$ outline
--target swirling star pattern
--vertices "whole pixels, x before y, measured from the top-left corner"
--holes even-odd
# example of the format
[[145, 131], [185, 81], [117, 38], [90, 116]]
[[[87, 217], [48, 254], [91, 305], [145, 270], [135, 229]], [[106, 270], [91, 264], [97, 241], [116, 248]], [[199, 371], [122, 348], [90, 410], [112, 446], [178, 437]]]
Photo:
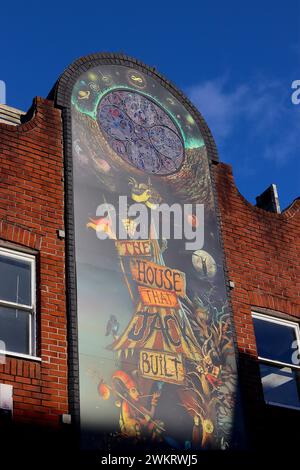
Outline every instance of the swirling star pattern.
[[137, 168], [151, 174], [164, 175], [176, 172], [182, 164], [184, 157], [184, 148], [181, 136], [176, 126], [168, 114], [155, 103], [140, 93], [123, 90], [117, 90], [109, 93], [102, 99], [98, 107], [97, 119], [99, 126], [113, 150], [123, 159]]

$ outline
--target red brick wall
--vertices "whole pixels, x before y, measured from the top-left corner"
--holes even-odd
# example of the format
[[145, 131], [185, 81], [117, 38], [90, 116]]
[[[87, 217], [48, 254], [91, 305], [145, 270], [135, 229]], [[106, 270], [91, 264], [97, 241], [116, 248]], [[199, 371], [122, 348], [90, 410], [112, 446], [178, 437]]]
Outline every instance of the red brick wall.
[[38, 302], [37, 318], [38, 324], [38, 354], [42, 359], [41, 363], [30, 360], [7, 357], [5, 365], [0, 365], [0, 382], [13, 385], [14, 421], [29, 421], [55, 424], [59, 423], [59, 415], [68, 412], [67, 381], [67, 354], [64, 243], [57, 235], [57, 230], [64, 228], [64, 214], [62, 128], [60, 111], [51, 102], [37, 97], [34, 104], [34, 117], [26, 123], [16, 127], [0, 123], [0, 240], [10, 242], [21, 248], [25, 247], [37, 250]]
[[281, 214], [269, 213], [250, 204], [237, 190], [230, 166], [222, 163], [213, 166], [214, 176], [216, 183], [221, 221], [221, 227], [229, 279], [234, 281], [235, 286], [231, 292], [231, 296], [239, 354], [241, 386], [247, 427], [253, 443], [264, 446], [267, 438], [274, 444], [278, 439], [278, 445], [286, 438], [293, 439], [291, 427], [299, 428], [299, 424], [300, 412], [268, 406], [264, 404], [258, 366], [256, 344], [251, 312], [255, 308], [265, 309], [268, 313], [283, 314], [300, 319], [300, 199], [296, 200], [290, 207]]

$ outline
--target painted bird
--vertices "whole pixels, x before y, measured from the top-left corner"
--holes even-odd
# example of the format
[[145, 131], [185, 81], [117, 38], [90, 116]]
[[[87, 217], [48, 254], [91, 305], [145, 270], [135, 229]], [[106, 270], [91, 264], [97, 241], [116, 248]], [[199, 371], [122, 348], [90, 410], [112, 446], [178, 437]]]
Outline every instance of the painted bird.
[[93, 229], [97, 232], [105, 232], [111, 240], [112, 239], [116, 239], [116, 235], [113, 230], [112, 227], [112, 223], [110, 219], [106, 217], [101, 217], [97, 219], [94, 219], [90, 218], [90, 221], [86, 226]]
[[118, 321], [116, 316], [112, 314], [111, 316], [110, 314], [110, 318], [107, 323], [106, 327], [106, 331], [105, 336], [107, 336], [112, 335], [114, 339], [117, 339], [117, 335], [120, 325], [120, 324]]
[[148, 184], [138, 183], [133, 177], [129, 177], [129, 185], [132, 186], [131, 195], [132, 199], [136, 202], [140, 203], [144, 203], [145, 205], [151, 209], [157, 209], [159, 204], [161, 203], [162, 199], [158, 192], [152, 187], [150, 179], [149, 178]]

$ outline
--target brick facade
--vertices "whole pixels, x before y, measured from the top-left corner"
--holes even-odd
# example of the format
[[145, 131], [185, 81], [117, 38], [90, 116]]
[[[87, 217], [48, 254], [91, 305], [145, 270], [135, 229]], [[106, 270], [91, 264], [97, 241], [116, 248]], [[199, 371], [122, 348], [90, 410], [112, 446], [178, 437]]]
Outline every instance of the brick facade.
[[285, 443], [290, 447], [299, 440], [299, 411], [265, 405], [263, 395], [258, 366], [256, 343], [251, 312], [256, 311], [291, 320], [300, 318], [300, 199], [295, 200], [293, 204], [281, 214], [271, 213], [253, 206], [240, 194], [235, 184], [230, 166], [222, 163], [214, 165], [213, 170], [216, 183], [224, 249], [229, 279], [235, 283], [231, 293], [233, 312], [239, 355], [241, 388], [246, 421], [246, 429], [251, 443], [257, 448], [265, 448], [267, 442], [281, 446]]
[[67, 379], [67, 357], [64, 240], [57, 237], [57, 229], [64, 229], [64, 201], [61, 112], [54, 108], [54, 103], [37, 97], [29, 114], [34, 116], [23, 124], [16, 126], [0, 123], [0, 165], [1, 169], [0, 190], [0, 241], [2, 245], [22, 250], [29, 249], [36, 253], [38, 285], [37, 299], [38, 347], [37, 355], [41, 358], [41, 362], [7, 356], [5, 365], [0, 365], [0, 383], [13, 385], [14, 421], [21, 422], [50, 423], [57, 426], [60, 421], [59, 416], [68, 412]]

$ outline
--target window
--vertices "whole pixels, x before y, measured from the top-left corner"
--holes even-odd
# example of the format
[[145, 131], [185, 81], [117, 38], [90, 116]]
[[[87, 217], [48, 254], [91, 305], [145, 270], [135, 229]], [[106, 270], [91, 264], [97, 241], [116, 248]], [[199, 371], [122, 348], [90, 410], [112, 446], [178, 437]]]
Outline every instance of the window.
[[31, 255], [0, 247], [0, 346], [2, 354], [9, 353], [34, 356], [36, 352], [35, 345], [35, 257]]
[[257, 313], [253, 313], [253, 320], [258, 352], [258, 356], [260, 363], [260, 370], [265, 402], [272, 405], [276, 405], [284, 407], [300, 409], [300, 363], [299, 359], [300, 345], [300, 335], [299, 324], [295, 322], [280, 319]]

